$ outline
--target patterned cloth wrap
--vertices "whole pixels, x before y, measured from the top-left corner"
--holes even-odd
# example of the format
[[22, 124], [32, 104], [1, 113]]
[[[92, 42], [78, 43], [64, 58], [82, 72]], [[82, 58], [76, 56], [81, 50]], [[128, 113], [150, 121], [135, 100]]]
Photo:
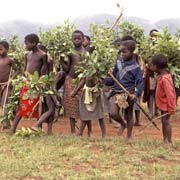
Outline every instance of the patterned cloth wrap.
[[22, 88], [21, 95], [20, 104], [18, 108], [17, 116], [21, 117], [30, 118], [39, 118], [39, 114], [38, 109], [39, 106], [37, 104], [39, 101], [39, 97], [35, 98], [32, 98], [26, 99], [25, 96], [28, 90], [27, 86], [25, 86]]
[[125, 108], [129, 107], [128, 100], [127, 102], [128, 96], [126, 93], [122, 93], [120, 94], [116, 94], [116, 99], [115, 103], [120, 107], [118, 108], [127, 109]]

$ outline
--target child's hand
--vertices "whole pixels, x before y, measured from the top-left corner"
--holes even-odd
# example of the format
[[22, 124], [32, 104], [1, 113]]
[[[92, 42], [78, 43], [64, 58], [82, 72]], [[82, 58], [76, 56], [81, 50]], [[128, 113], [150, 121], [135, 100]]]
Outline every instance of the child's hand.
[[137, 100], [137, 98], [134, 94], [130, 94], [132, 95], [129, 95], [129, 98], [134, 102], [138, 101]]
[[76, 96], [76, 92], [74, 91], [72, 91], [70, 95], [72, 98]]
[[56, 101], [55, 104], [56, 108], [59, 108], [61, 105], [59, 101]]

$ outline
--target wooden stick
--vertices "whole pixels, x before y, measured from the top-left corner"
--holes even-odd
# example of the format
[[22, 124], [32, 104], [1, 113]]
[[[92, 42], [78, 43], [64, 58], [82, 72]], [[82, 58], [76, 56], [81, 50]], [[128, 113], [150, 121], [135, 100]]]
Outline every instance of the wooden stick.
[[[135, 102], [136, 104], [141, 110], [148, 119], [154, 126], [154, 127], [160, 131], [160, 130], [156, 124], [156, 123], [152, 121], [152, 118], [148, 115], [150, 114], [146, 113], [146, 111], [142, 108], [138, 102]], [[109, 74], [111, 77], [115, 82], [124, 92], [128, 94], [128, 96], [131, 96], [130, 92], [126, 90], [122, 84], [120, 84], [120, 82], [116, 79], [112, 73], [113, 72], [109, 72]]]
[[168, 115], [168, 113], [164, 113], [166, 114], [163, 114], [157, 117], [152, 120], [152, 122], [150, 122], [145, 125], [144, 127], [139, 130], [139, 134], [140, 133], [146, 128], [152, 124], [152, 123], [153, 122], [167, 115]]
[[33, 108], [32, 111], [29, 116], [28, 120], [30, 120], [30, 118], [31, 118], [33, 113], [34, 113], [36, 107], [39, 105], [40, 101], [39, 99]]
[[[111, 25], [111, 30], [115, 27], [121, 18], [123, 14], [123, 8], [121, 8], [120, 14], [116, 19], [112, 26]], [[119, 4], [118, 7], [119, 8], [120, 8]]]
[[9, 86], [11, 81], [12, 67], [11, 67], [8, 80], [6, 88], [5, 96], [3, 104], [3, 117], [5, 114], [6, 102], [8, 94]]

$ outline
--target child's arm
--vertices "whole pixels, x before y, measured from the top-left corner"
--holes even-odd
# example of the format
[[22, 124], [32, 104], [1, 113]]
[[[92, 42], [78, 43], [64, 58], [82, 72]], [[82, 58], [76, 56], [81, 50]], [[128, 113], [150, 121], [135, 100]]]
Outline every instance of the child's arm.
[[24, 72], [26, 72], [27, 62], [27, 54], [25, 54], [25, 59], [24, 68]]
[[47, 54], [45, 54], [42, 59], [43, 60], [43, 64], [41, 70], [41, 76], [47, 74], [48, 64], [47, 58]]
[[75, 88], [71, 94], [72, 98], [73, 97], [76, 95], [78, 94], [76, 93], [80, 92], [78, 91], [84, 87], [86, 80], [86, 78], [82, 78], [80, 82], [76, 88]]
[[137, 91], [135, 92], [135, 96], [138, 97], [140, 97], [144, 89], [144, 84], [142, 71], [141, 71], [140, 67], [136, 69], [138, 70], [135, 72], [135, 80]]
[[54, 103], [57, 108], [60, 107], [61, 104], [59, 102], [56, 95], [51, 95], [51, 99], [52, 98]]
[[[104, 79], [104, 84], [108, 86], [113, 86], [114, 84], [114, 80], [110, 77], [108, 77]], [[114, 67], [113, 72], [114, 77], [116, 77], [116, 74], [118, 70], [117, 63], [116, 63]]]
[[63, 72], [64, 70], [67, 74], [68, 73], [70, 65], [70, 56], [68, 56], [68, 61], [63, 61], [65, 60], [61, 59], [60, 62], [62, 66]]
[[171, 79], [167, 78], [163, 78], [162, 84], [163, 86], [164, 91], [166, 95], [167, 99], [168, 112], [170, 115], [175, 114], [176, 108], [176, 96], [173, 81], [172, 83]]

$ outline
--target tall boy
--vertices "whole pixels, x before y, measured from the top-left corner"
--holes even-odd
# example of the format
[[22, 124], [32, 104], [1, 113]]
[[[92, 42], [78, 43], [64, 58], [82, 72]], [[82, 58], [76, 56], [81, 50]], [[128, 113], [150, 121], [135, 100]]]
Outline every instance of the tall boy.
[[[39, 48], [38, 50], [37, 44], [39, 43], [39, 39], [37, 35], [35, 34], [30, 34], [25, 37], [25, 44], [26, 48], [29, 52], [25, 55], [25, 66], [24, 70], [29, 73], [32, 74], [37, 71], [39, 75], [39, 77], [47, 73], [47, 54], [42, 51]], [[22, 89], [21, 94], [21, 98], [17, 113], [12, 125], [12, 127], [10, 131], [11, 133], [15, 133], [17, 126], [22, 117], [26, 117], [27, 118], [31, 115], [32, 118], [37, 118], [39, 117], [38, 110], [38, 105], [37, 108], [35, 110], [34, 109], [35, 105], [38, 103], [39, 99], [39, 97], [35, 98], [37, 99], [26, 99], [26, 100], [23, 98], [26, 93], [28, 90], [26, 86], [25, 85]], [[32, 113], [33, 110], [35, 111]]]

